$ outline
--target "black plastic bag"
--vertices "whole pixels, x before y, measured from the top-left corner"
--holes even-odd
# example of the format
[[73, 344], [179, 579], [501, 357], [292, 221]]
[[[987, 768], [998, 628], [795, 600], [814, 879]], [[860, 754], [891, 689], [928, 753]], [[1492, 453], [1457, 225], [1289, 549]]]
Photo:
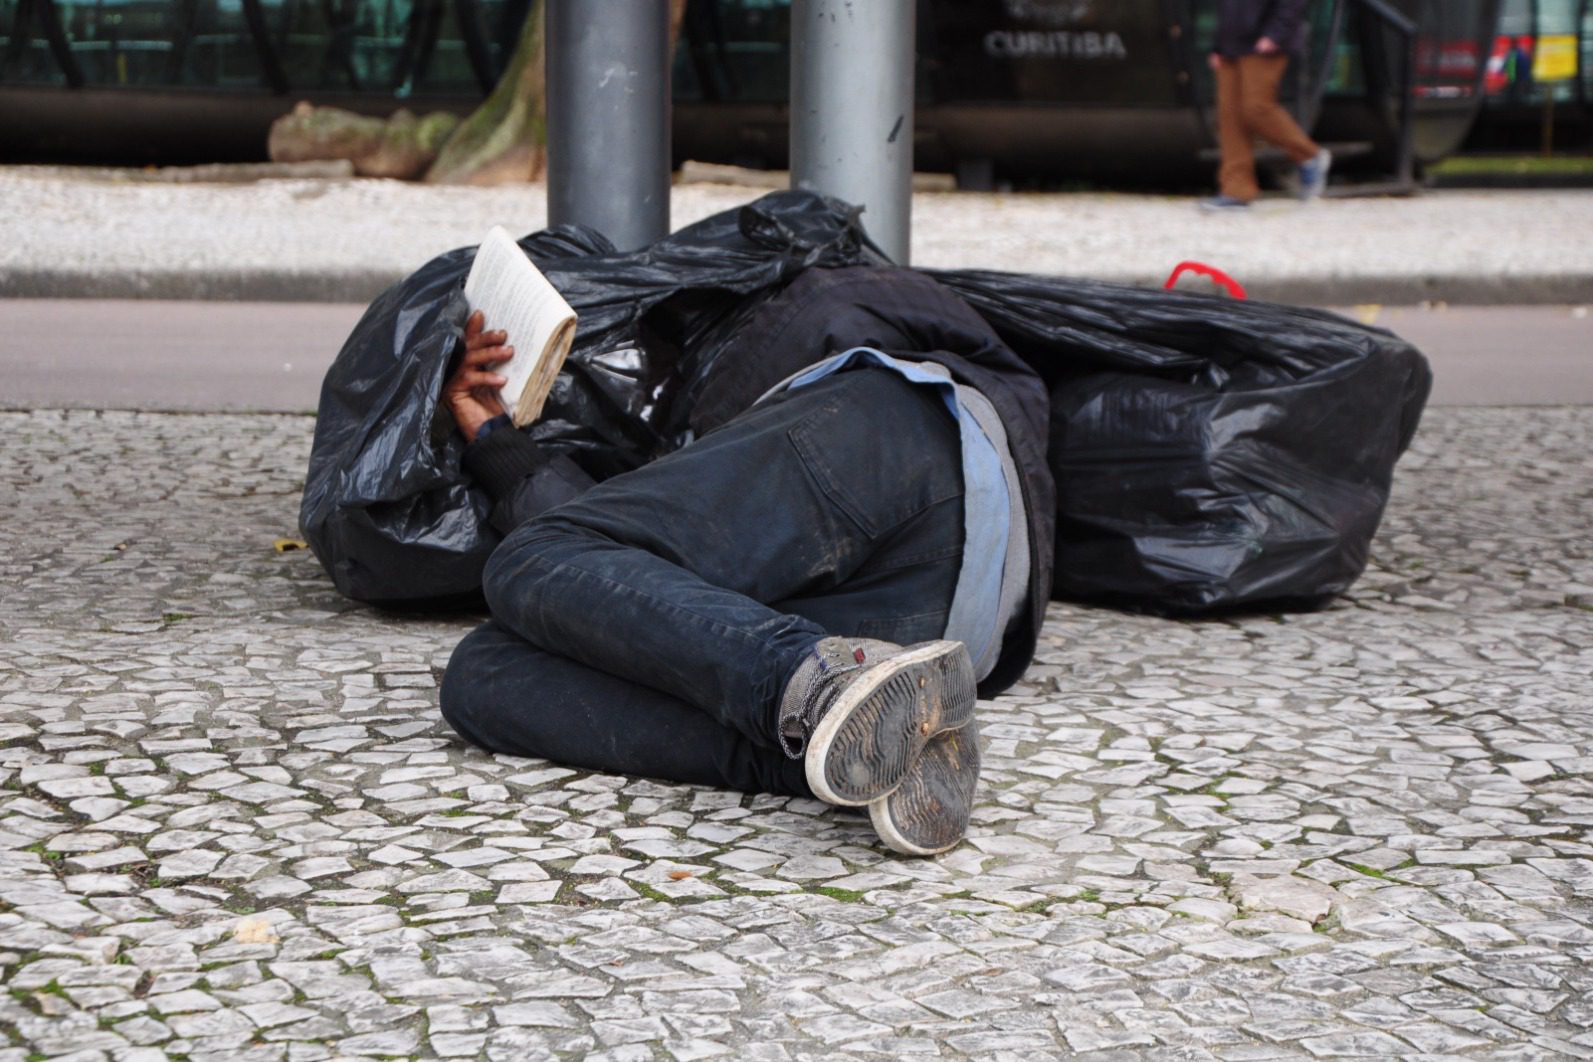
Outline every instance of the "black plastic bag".
[[1329, 313], [1267, 303], [1006, 273], [962, 271], [934, 274], [984, 315], [1000, 335], [1048, 380], [1052, 398], [1049, 461], [1057, 483], [1058, 511], [1054, 595], [1182, 614], [1257, 605], [1313, 607], [1342, 592], [1359, 576], [1387, 501], [1395, 462], [1413, 437], [1433, 379], [1425, 359], [1416, 349], [1385, 330], [1366, 327]]
[[[445, 607], [479, 602], [481, 570], [499, 538], [489, 525], [490, 501], [460, 470], [461, 440], [438, 399], [459, 346], [467, 310], [461, 292], [475, 252], [471, 246], [441, 255], [376, 299], [354, 329], [325, 378], [300, 515], [303, 534], [341, 592], [355, 599], [395, 607]], [[598, 480], [635, 466], [684, 441], [671, 404], [684, 379], [701, 379], [718, 346], [702, 337], [725, 332], [725, 324], [808, 268], [884, 262], [885, 258], [863, 235], [856, 208], [821, 196], [787, 191], [706, 219], [639, 251], [622, 255], [597, 233], [571, 226], [532, 234], [519, 243], [581, 316], [575, 344], [539, 421], [526, 430], [552, 452], [566, 453]]]
[[[1058, 490], [1055, 596], [1175, 612], [1274, 604], [1317, 604], [1341, 592], [1359, 575], [1388, 496], [1393, 465], [1415, 431], [1432, 380], [1423, 356], [1395, 336], [1327, 314], [1283, 306], [1066, 279], [980, 271], [936, 271], [931, 274], [965, 298], [1047, 381], [1052, 394], [1051, 464]], [[575, 347], [531, 436], [603, 479], [687, 442], [690, 407], [740, 326], [760, 303], [808, 268], [884, 263], [858, 227], [856, 208], [815, 195], [783, 191], [693, 225], [640, 252], [621, 255], [593, 232], [562, 228], [529, 236], [520, 243], [582, 315]], [[441, 256], [375, 301], [345, 345], [325, 382], [301, 515], [305, 535], [342, 592], [369, 603], [433, 607], [478, 601], [480, 571], [499, 537], [488, 525], [489, 501], [460, 470], [461, 441], [437, 401], [466, 316], [459, 292], [474, 252], [470, 247]]]

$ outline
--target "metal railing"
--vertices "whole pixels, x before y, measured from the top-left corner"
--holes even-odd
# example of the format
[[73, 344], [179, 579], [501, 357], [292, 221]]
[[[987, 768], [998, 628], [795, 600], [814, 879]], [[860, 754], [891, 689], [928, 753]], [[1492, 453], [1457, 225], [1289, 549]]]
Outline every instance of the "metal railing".
[[1396, 68], [1397, 105], [1395, 118], [1396, 148], [1394, 180], [1400, 185], [1415, 185], [1414, 118], [1418, 27], [1414, 21], [1385, 0], [1354, 0], [1363, 12], [1387, 28], [1401, 43], [1398, 53]]

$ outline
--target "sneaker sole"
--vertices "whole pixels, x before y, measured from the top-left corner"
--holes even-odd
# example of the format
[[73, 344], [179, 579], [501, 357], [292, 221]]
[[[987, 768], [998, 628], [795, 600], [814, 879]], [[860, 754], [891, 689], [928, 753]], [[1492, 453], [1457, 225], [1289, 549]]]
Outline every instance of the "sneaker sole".
[[952, 849], [965, 837], [977, 787], [980, 764], [977, 723], [938, 737], [922, 754], [903, 782], [892, 793], [870, 804], [870, 819], [881, 840], [895, 852], [916, 856], [932, 856]]
[[863, 806], [888, 794], [900, 784], [924, 746], [935, 735], [965, 726], [973, 717], [976, 698], [973, 668], [967, 650], [961, 642], [937, 641], [915, 647], [875, 665], [872, 681], [857, 680], [840, 694], [811, 734], [805, 768], [808, 783], [818, 800], [842, 806]]

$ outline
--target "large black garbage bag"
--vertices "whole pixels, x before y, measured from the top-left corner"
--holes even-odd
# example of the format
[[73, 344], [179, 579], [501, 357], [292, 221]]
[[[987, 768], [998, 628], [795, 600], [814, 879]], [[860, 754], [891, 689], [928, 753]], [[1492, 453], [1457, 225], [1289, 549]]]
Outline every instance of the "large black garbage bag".
[[[1318, 603], [1344, 590], [1360, 572], [1388, 495], [1393, 464], [1415, 430], [1432, 378], [1420, 353], [1387, 332], [1309, 310], [1065, 279], [979, 271], [931, 272], [962, 296], [1048, 381], [1053, 403], [1050, 460], [1059, 486], [1056, 595], [1175, 612], [1275, 603]], [[708, 219], [640, 252], [621, 255], [597, 234], [577, 229], [549, 230], [520, 242], [582, 315], [576, 346], [539, 422], [526, 430], [546, 448], [567, 454], [600, 480], [686, 442], [691, 408], [744, 321], [806, 268], [882, 263], [847, 203], [786, 191]], [[341, 591], [356, 599], [390, 605], [435, 606], [478, 601], [480, 572], [498, 537], [488, 524], [489, 502], [460, 472], [461, 441], [437, 403], [466, 315], [460, 292], [474, 250], [466, 248], [439, 257], [376, 300], [353, 332], [325, 381], [301, 515], [305, 535]]]
[[1432, 380], [1420, 352], [1392, 334], [1327, 313], [1253, 301], [994, 272], [959, 271], [934, 274], [984, 315], [1001, 337], [1045, 376], [1053, 396], [1049, 460], [1057, 483], [1058, 511], [1054, 596], [1180, 613], [1265, 605], [1315, 606], [1342, 592], [1359, 576], [1389, 495], [1393, 466], [1415, 432]]
[[[581, 315], [575, 344], [539, 421], [526, 430], [552, 453], [566, 453], [598, 480], [635, 466], [684, 441], [675, 399], [683, 381], [701, 381], [737, 318], [809, 267], [882, 263], [886, 259], [863, 235], [856, 208], [819, 195], [780, 192], [692, 225], [638, 252], [622, 254], [595, 232], [569, 226], [527, 236], [519, 244]], [[468, 315], [461, 293], [475, 250], [471, 246], [441, 255], [376, 299], [346, 341], [324, 381], [300, 517], [303, 534], [341, 592], [355, 599], [395, 607], [444, 607], [478, 602], [481, 570], [498, 537], [488, 524], [491, 502], [460, 470], [461, 440], [438, 401]]]

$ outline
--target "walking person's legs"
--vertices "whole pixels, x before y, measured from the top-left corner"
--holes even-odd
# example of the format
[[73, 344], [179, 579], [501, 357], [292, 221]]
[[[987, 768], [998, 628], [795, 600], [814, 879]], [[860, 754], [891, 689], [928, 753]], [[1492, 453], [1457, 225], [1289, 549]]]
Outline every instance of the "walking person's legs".
[[1256, 180], [1252, 133], [1246, 124], [1245, 93], [1239, 60], [1221, 59], [1213, 65], [1216, 82], [1217, 123], [1220, 158], [1218, 178], [1219, 197], [1247, 205], [1259, 196], [1259, 187]]
[[1310, 138], [1278, 99], [1278, 90], [1290, 60], [1286, 55], [1274, 54], [1215, 60], [1212, 64], [1216, 80], [1217, 117], [1220, 158], [1218, 178], [1219, 196], [1202, 204], [1207, 210], [1242, 209], [1261, 195], [1255, 172], [1254, 141], [1259, 138], [1283, 150], [1298, 167], [1299, 185], [1297, 192], [1301, 199], [1315, 198], [1324, 190], [1332, 155]]
[[1290, 59], [1280, 55], [1257, 56], [1238, 59], [1243, 122], [1250, 135], [1262, 139], [1284, 151], [1298, 168], [1297, 197], [1308, 200], [1315, 198], [1324, 190], [1332, 160], [1331, 154], [1308, 135], [1278, 99], [1278, 90]]
[[1285, 55], [1254, 55], [1241, 58], [1236, 61], [1242, 122], [1248, 136], [1262, 139], [1284, 151], [1294, 163], [1299, 164], [1315, 158], [1322, 148], [1308, 136], [1278, 99], [1278, 91], [1289, 62]]

